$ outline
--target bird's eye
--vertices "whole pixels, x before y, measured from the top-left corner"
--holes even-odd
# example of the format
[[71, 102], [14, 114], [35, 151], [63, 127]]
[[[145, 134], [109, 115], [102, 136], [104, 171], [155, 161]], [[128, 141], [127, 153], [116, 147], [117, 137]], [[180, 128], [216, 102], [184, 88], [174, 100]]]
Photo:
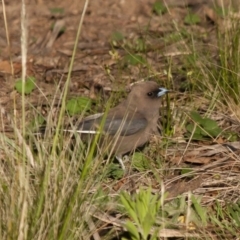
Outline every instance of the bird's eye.
[[149, 92], [146, 94], [150, 97], [153, 96], [153, 92]]

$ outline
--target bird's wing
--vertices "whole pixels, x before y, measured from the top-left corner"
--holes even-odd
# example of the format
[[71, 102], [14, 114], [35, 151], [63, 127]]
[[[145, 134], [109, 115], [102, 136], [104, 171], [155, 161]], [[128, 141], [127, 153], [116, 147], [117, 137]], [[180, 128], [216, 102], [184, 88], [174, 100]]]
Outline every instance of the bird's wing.
[[144, 118], [128, 118], [124, 119], [120, 118], [114, 118], [112, 119], [106, 119], [106, 121], [104, 125], [104, 131], [110, 135], [114, 135], [118, 133], [119, 133], [120, 136], [127, 136], [132, 135], [144, 129], [147, 125], [147, 120]]
[[[132, 117], [123, 118], [120, 116], [107, 116], [103, 125], [103, 132], [104, 132], [110, 135], [114, 135], [118, 133], [119, 133], [120, 136], [128, 136], [136, 133], [139, 131], [143, 130], [147, 125], [147, 121], [143, 116], [139, 115], [135, 115]], [[92, 117], [89, 117], [85, 119], [81, 122], [77, 131], [76, 132], [93, 134], [99, 132], [99, 128], [101, 124], [102, 121], [104, 121], [104, 117], [101, 115], [96, 118]]]

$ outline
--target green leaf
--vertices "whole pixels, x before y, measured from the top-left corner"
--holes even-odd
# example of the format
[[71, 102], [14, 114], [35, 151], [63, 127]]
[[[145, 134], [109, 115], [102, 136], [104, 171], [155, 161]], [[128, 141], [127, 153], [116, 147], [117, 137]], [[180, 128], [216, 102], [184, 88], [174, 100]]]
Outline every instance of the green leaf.
[[[194, 111], [190, 113], [190, 116], [195, 123], [195, 124], [192, 123], [191, 123], [186, 126], [186, 130], [190, 133], [193, 133], [193, 139], [197, 140], [201, 140], [207, 137], [216, 137], [220, 134], [222, 133], [222, 129], [218, 126], [217, 122], [209, 118], [202, 118], [201, 115]], [[195, 125], [196, 124], [200, 125], [195, 127]], [[192, 136], [189, 134], [187, 134], [187, 136]]]
[[189, 168], [183, 168], [181, 171], [181, 175], [193, 172], [193, 169]]
[[239, 204], [231, 203], [228, 206], [227, 204], [228, 215], [230, 215], [230, 217], [234, 219], [235, 224], [239, 227], [240, 227], [240, 209], [238, 205]]
[[220, 128], [216, 128], [216, 129], [207, 130], [206, 128], [206, 132], [208, 133], [208, 136], [215, 137], [219, 136], [222, 131]]
[[191, 119], [197, 123], [199, 123], [199, 124], [203, 122], [204, 119], [202, 117], [198, 112], [192, 111], [190, 114]]
[[38, 114], [36, 118], [35, 118], [30, 122], [29, 127], [30, 130], [38, 128], [45, 122], [45, 118], [41, 115]]
[[193, 194], [191, 197], [191, 200], [193, 204], [196, 211], [196, 212], [201, 219], [202, 222], [205, 226], [207, 223], [207, 214], [206, 209], [204, 209], [201, 205], [201, 198], [197, 199]]
[[64, 12], [64, 8], [59, 8], [55, 7], [57, 8], [51, 8], [49, 9], [52, 14], [63, 14]]
[[195, 140], [199, 140], [200, 141], [205, 139], [203, 135], [201, 134], [193, 134], [192, 139]]
[[189, 132], [185, 135], [188, 137], [190, 137], [194, 140], [203, 140], [204, 138], [202, 134], [202, 132], [201, 128], [194, 123], [191, 123], [187, 125], [186, 128], [186, 130]]
[[229, 141], [232, 142], [238, 141], [239, 139], [238, 134], [236, 132], [228, 131], [227, 132], [223, 132], [223, 134], [222, 134], [224, 137], [225, 138]]
[[[209, 135], [213, 137], [217, 137], [222, 131], [221, 127], [220, 129], [216, 121], [212, 120], [213, 119], [205, 118], [202, 124], [203, 129], [206, 131], [205, 133], [202, 129], [202, 135]], [[206, 134], [207, 131], [208, 134]]]
[[73, 98], [67, 101], [66, 108], [66, 109], [71, 116], [77, 114], [81, 113], [81, 112], [89, 110], [91, 107], [91, 99], [84, 97], [79, 97], [77, 98]]
[[25, 87], [23, 90], [24, 85], [23, 87], [23, 81], [20, 79], [16, 81], [15, 86], [16, 90], [20, 93], [22, 93], [24, 90], [24, 94], [29, 94], [34, 90], [36, 86], [35, 85], [35, 78], [33, 77], [28, 77], [25, 82]]
[[140, 236], [136, 227], [132, 222], [128, 221], [127, 221], [125, 225], [126, 228], [131, 235], [132, 238], [130, 239], [139, 240], [140, 238]]
[[184, 197], [183, 196], [179, 196], [179, 197], [170, 202], [165, 204], [164, 207], [165, 215], [169, 217], [172, 217], [174, 223], [175, 219], [177, 222], [178, 217], [181, 215], [183, 215], [186, 208], [186, 201]]
[[185, 16], [184, 20], [184, 23], [191, 25], [197, 24], [201, 22], [200, 17], [196, 14], [190, 12]]
[[116, 31], [112, 33], [111, 38], [112, 41], [122, 41], [124, 39], [124, 35], [120, 32], [118, 31]]
[[211, 119], [207, 118], [205, 118], [204, 120], [203, 118], [202, 124], [203, 128], [207, 130], [215, 129], [219, 127], [218, 126], [217, 122]]
[[135, 202], [132, 200], [131, 199], [129, 195], [127, 194], [129, 193], [122, 192], [120, 195], [120, 197], [121, 201], [125, 208], [129, 216], [136, 222], [138, 222], [137, 212], [135, 210]]
[[194, 131], [194, 134], [201, 134], [201, 128], [197, 126], [195, 125], [197, 124], [191, 123], [186, 126], [186, 130], [191, 133]]
[[120, 179], [124, 176], [124, 172], [122, 168], [120, 168], [119, 164], [116, 164], [112, 163], [107, 166], [107, 170], [106, 177], [112, 178], [116, 180], [119, 179]]
[[143, 222], [149, 210], [149, 205], [151, 197], [151, 190], [150, 188], [147, 190], [140, 190], [139, 194], [137, 195], [136, 202], [136, 211], [138, 212], [138, 216], [140, 223], [144, 223]]
[[150, 233], [150, 231], [154, 224], [154, 221], [152, 221], [151, 216], [146, 216], [145, 220], [142, 225], [143, 233], [143, 239], [148, 239], [148, 237]]
[[188, 138], [192, 137], [190, 138], [193, 140], [199, 140], [200, 141], [205, 139], [205, 137], [200, 133], [201, 134], [196, 133], [192, 134], [193, 133], [187, 133], [184, 135]]
[[145, 156], [143, 153], [139, 152], [135, 152], [132, 156], [132, 163], [133, 167], [137, 169], [139, 171], [144, 171], [148, 169], [150, 169], [150, 165], [149, 161]]
[[132, 196], [125, 192], [120, 193], [120, 198], [122, 203], [125, 208], [126, 212], [131, 219], [133, 220], [134, 224], [131, 222], [126, 225], [125, 226], [131, 234], [135, 237], [139, 237], [139, 233], [140, 231], [141, 237], [136, 239], [148, 239], [149, 234], [151, 229], [154, 225], [156, 221], [156, 217], [160, 207], [161, 203], [161, 202], [158, 195], [153, 195], [151, 191], [151, 188], [146, 189], [142, 189], [140, 188], [139, 193], [135, 194]]
[[136, 55], [130, 54], [126, 55], [124, 58], [124, 62], [127, 64], [131, 65], [146, 64], [146, 62], [147, 62], [145, 58], [140, 55], [134, 54]]
[[224, 17], [228, 15], [229, 13], [229, 12], [228, 8], [224, 8], [224, 6], [218, 6], [220, 7], [215, 7], [215, 11], [217, 14], [218, 15], [221, 17]]
[[167, 12], [167, 8], [166, 7], [162, 2], [158, 1], [156, 1], [153, 5], [153, 12], [159, 15], [161, 15]]
[[135, 50], [139, 52], [144, 52], [146, 49], [146, 43], [144, 39], [139, 38], [139, 39], [136, 40], [136, 43]]

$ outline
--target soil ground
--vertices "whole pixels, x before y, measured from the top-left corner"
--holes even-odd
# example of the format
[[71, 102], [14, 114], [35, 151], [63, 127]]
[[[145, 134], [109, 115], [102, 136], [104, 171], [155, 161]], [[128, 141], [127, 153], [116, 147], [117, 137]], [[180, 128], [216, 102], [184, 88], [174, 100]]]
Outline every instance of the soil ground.
[[[205, 44], [204, 48], [208, 51], [215, 52], [209, 46], [216, 46], [215, 28], [221, 26], [222, 21], [213, 10], [214, 5], [210, 1], [198, 0], [187, 0], [184, 4], [179, 1], [167, 0], [168, 11], [160, 17], [152, 12], [154, 0], [133, 1], [118, 1], [110, 0], [98, 1], [90, 1], [84, 21], [71, 81], [70, 95], [88, 95], [93, 99], [98, 88], [111, 89], [122, 84], [127, 85], [132, 82], [149, 77], [149, 73], [156, 74], [159, 81], [166, 85], [167, 78], [165, 73], [168, 69], [170, 57], [172, 62], [172, 73], [176, 82], [186, 78], [180, 74], [180, 69], [185, 68], [181, 57], [190, 53], [190, 43], [182, 41], [167, 41], [164, 39], [177, 31], [174, 27], [175, 22], [179, 28], [183, 26], [191, 32], [198, 32]], [[47, 97], [55, 93], [56, 86], [61, 80], [63, 85], [66, 76], [80, 18], [83, 7], [84, 1], [51, 1], [37, 0], [27, 2], [28, 50], [28, 75], [36, 77], [39, 89], [29, 96], [31, 102], [35, 103], [42, 102], [40, 88]], [[20, 23], [21, 11], [20, 1], [6, 1], [6, 11], [8, 27], [8, 32], [11, 44], [9, 50], [6, 38], [5, 26], [2, 15], [0, 40], [1, 58], [0, 70], [1, 76], [1, 86], [0, 93], [1, 104], [7, 112], [11, 112], [12, 106], [12, 99], [16, 97], [16, 103], [19, 103], [18, 99], [20, 95], [15, 95], [14, 83], [21, 74], [21, 27]], [[147, 48], [146, 57], [148, 62], [151, 66], [151, 72], [146, 68], [141, 69], [134, 67], [119, 69], [118, 58], [109, 52], [113, 49], [112, 40], [115, 33], [120, 32], [128, 44], [136, 45], [137, 39], [144, 39]], [[200, 16], [200, 23], [194, 26], [185, 24], [184, 19], [189, 9]], [[12, 70], [9, 61], [9, 51], [13, 62], [14, 77], [12, 77]], [[118, 48], [119, 59], [125, 55], [124, 49]], [[173, 89], [178, 90], [179, 84], [174, 84]]]
[[[117, 91], [121, 88], [127, 87], [130, 83], [152, 77], [164, 86], [170, 86], [176, 93], [182, 90], [182, 84], [187, 81], [187, 75], [190, 70], [185, 65], [186, 55], [190, 55], [192, 45], [212, 56], [212, 61], [217, 61], [216, 53], [214, 48], [217, 44], [216, 28], [222, 28], [225, 23], [222, 18], [217, 15], [215, 9], [222, 5], [210, 1], [198, 0], [189, 0], [184, 2], [172, 0], [165, 1], [168, 10], [160, 16], [153, 12], [154, 0], [131, 1], [97, 0], [90, 1], [84, 21], [74, 64], [68, 98], [75, 96], [85, 96], [95, 99], [103, 96], [110, 91]], [[61, 98], [61, 93], [56, 93], [57, 86], [63, 87], [68, 73], [69, 64], [83, 7], [85, 1], [50, 1], [38, 0], [26, 2], [28, 34], [28, 43], [27, 76], [35, 76], [38, 88], [27, 96], [27, 102], [44, 112], [42, 107], [51, 102], [54, 97], [56, 101]], [[9, 38], [11, 43], [8, 49], [4, 22], [2, 14], [0, 42], [1, 55], [0, 70], [0, 99], [2, 115], [1, 131], [12, 132], [9, 118], [21, 119], [21, 95], [14, 88], [16, 79], [21, 78], [21, 6], [19, 1], [6, 1], [6, 12]], [[142, 46], [146, 59], [151, 68], [132, 65], [124, 67], [124, 57], [131, 48], [132, 53], [140, 51]], [[174, 36], [179, 28], [183, 28], [199, 38], [193, 39], [194, 43]], [[200, 19], [198, 24], [186, 24], [185, 18], [189, 11], [198, 15]], [[120, 44], [115, 40], [120, 33]], [[139, 43], [139, 39], [143, 40], [144, 47]], [[176, 126], [175, 137], [179, 137]], [[11, 58], [13, 65], [14, 74], [12, 74]], [[229, 1], [223, 1], [227, 8]], [[169, 70], [172, 77], [170, 83], [169, 76]], [[185, 101], [179, 100], [181, 105]], [[238, 3], [233, 1], [233, 5]], [[17, 111], [13, 112], [14, 107]], [[103, 107], [99, 106], [97, 110]]]
[[[179, 99], [179, 105], [183, 108], [185, 101], [183, 84], [188, 81], [188, 75], [191, 71], [185, 64], [186, 55], [191, 55], [193, 46], [211, 56], [213, 62], [219, 61], [216, 55], [217, 37], [216, 29], [221, 29], [226, 23], [215, 11], [222, 1], [214, 3], [207, 0], [164, 0], [168, 10], [161, 15], [152, 12], [155, 0], [91, 0], [84, 20], [73, 69], [68, 98], [75, 96], [86, 96], [94, 99], [107, 97], [109, 92], [127, 87], [131, 83], [144, 79], [154, 78], [163, 86], [169, 86], [176, 91], [174, 98]], [[83, 7], [85, 1], [35, 0], [26, 3], [28, 34], [28, 44], [27, 75], [36, 77], [37, 88], [26, 97], [31, 106], [41, 107], [41, 112], [44, 105], [51, 102], [53, 98], [61, 99], [61, 94], [56, 95], [57, 86], [63, 87], [68, 73], [69, 64]], [[10, 44], [9, 48], [6, 38], [6, 32], [2, 13], [0, 24], [1, 29], [0, 40], [0, 91], [1, 121], [1, 131], [12, 132], [10, 118], [21, 119], [21, 96], [14, 87], [16, 79], [21, 78], [21, 2], [16, 0], [6, 1], [6, 12]], [[214, 166], [214, 159], [211, 154], [207, 155], [210, 147], [199, 144], [199, 149], [192, 151], [186, 160], [171, 152], [171, 163], [176, 164], [182, 161], [192, 164], [205, 165], [200, 171], [218, 167], [222, 167], [221, 162]], [[175, 181], [169, 181], [169, 197], [192, 190], [198, 189], [202, 183], [202, 177], [188, 183]], [[150, 67], [141, 67], [134, 65], [125, 66], [124, 58], [128, 52], [134, 53], [143, 50], [143, 54]], [[198, 38], [184, 40], [178, 37], [177, 29], [184, 29]], [[185, 18], [189, 11], [199, 16], [199, 22], [195, 24], [187, 24]], [[217, 145], [215, 159], [223, 158], [224, 147]], [[228, 166], [224, 166], [225, 170], [232, 169], [234, 162], [229, 160]], [[206, 186], [210, 186], [209, 174], [204, 176]], [[181, 138], [181, 133], [176, 126], [175, 138]], [[179, 145], [179, 149], [173, 151], [185, 152]], [[230, 1], [223, 1], [227, 8]], [[238, 1], [233, 1], [233, 5], [237, 6]], [[13, 64], [14, 73], [12, 73], [11, 60]], [[3, 6], [0, 10], [3, 14]], [[115, 39], [119, 37], [119, 42]], [[102, 108], [97, 106], [97, 110]]]

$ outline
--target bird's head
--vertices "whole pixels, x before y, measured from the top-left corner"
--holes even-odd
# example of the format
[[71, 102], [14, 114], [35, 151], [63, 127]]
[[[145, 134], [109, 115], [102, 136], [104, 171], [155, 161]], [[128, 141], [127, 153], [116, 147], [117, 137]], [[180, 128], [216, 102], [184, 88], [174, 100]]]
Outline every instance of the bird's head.
[[141, 112], [145, 112], [158, 111], [159, 108], [161, 104], [159, 100], [159, 98], [168, 92], [170, 91], [165, 88], [161, 87], [157, 84], [158, 83], [151, 81], [147, 81], [149, 82], [141, 82], [137, 83], [132, 86], [131, 91], [128, 96], [128, 100], [131, 104], [131, 105], [135, 107]]
[[162, 96], [168, 92], [170, 91], [165, 88], [159, 86], [156, 82], [150, 81], [146, 82], [140, 82], [133, 85], [132, 84], [131, 90], [129, 94], [129, 98], [130, 98], [133, 100], [144, 100], [142, 101], [157, 99]]

